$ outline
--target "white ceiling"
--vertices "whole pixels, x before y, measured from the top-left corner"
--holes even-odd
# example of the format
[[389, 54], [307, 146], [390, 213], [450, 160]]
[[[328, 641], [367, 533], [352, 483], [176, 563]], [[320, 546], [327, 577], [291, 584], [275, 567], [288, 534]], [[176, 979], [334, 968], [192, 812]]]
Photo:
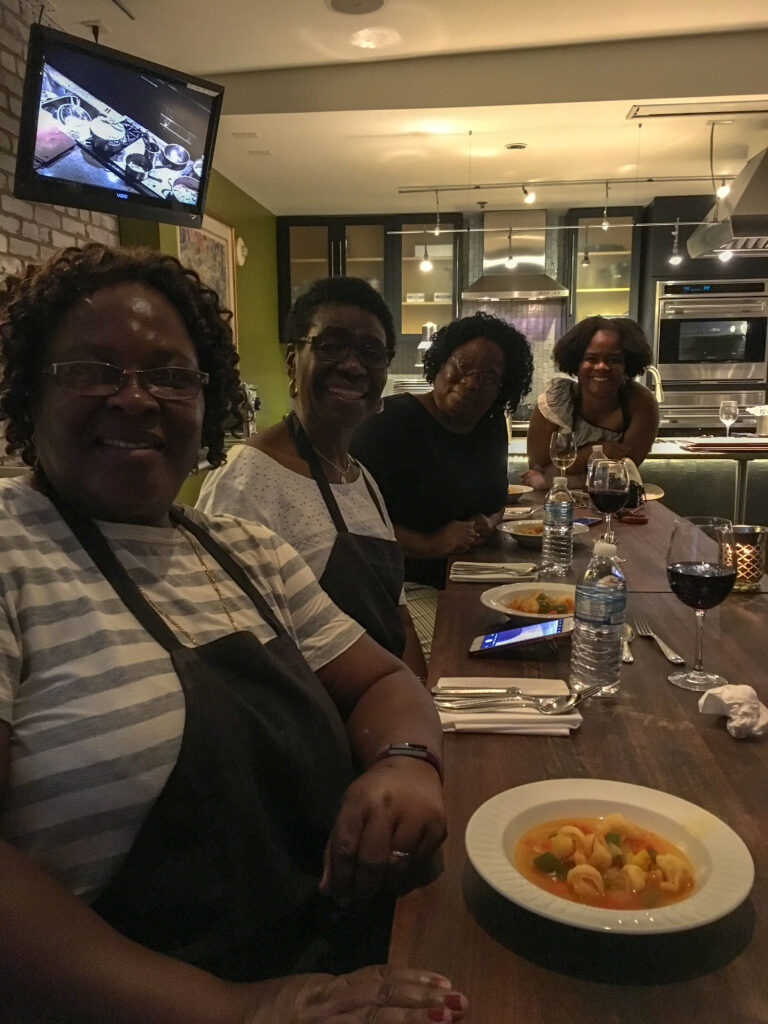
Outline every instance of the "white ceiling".
[[[341, 16], [322, 0], [55, 0], [46, 11], [62, 29], [90, 39], [86, 21], [100, 23], [100, 43], [225, 83], [227, 91], [213, 165], [275, 214], [433, 211], [435, 194], [400, 194], [402, 187], [593, 179], [594, 186], [538, 187], [537, 207], [602, 206], [606, 179], [708, 175], [711, 115], [627, 121], [632, 103], [729, 98], [768, 98], [768, 2], [764, 0], [684, 0], [618, 4], [610, 0], [386, 0], [378, 13]], [[715, 127], [715, 175], [737, 174], [748, 157], [768, 145], [768, 113], [739, 116]], [[440, 210], [472, 212], [483, 201], [489, 210], [522, 207], [522, 191], [517, 188], [441, 191]], [[708, 182], [647, 182], [611, 185], [609, 205], [645, 203], [656, 195], [709, 193]], [[509, 152], [507, 143], [527, 142], [524, 152]]]

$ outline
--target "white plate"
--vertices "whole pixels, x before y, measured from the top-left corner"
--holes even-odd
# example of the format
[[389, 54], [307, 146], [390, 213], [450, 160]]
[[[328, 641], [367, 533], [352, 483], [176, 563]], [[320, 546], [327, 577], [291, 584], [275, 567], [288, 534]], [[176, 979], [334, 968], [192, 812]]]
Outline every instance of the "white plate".
[[560, 594], [566, 594], [575, 600], [575, 586], [571, 584], [550, 583], [546, 581], [540, 583], [524, 582], [513, 583], [489, 589], [480, 594], [480, 601], [487, 607], [511, 617], [534, 621], [541, 621], [549, 619], [562, 617], [560, 613], [542, 614], [519, 611], [508, 608], [504, 602], [509, 599], [527, 594], [534, 594], [541, 591], [555, 595]]
[[528, 485], [516, 484], [509, 484], [506, 500], [507, 504], [516, 504], [524, 494], [530, 494], [534, 488]]
[[[521, 545], [531, 547], [540, 548], [542, 544], [543, 534], [529, 534], [520, 532], [522, 528], [533, 525], [542, 526], [542, 519], [529, 519], [520, 521], [502, 522], [497, 525], [497, 529], [514, 537]], [[578, 536], [589, 532], [589, 527], [579, 523], [573, 523], [573, 535]]]
[[[740, 904], [750, 892], [754, 878], [754, 864], [745, 843], [729, 826], [701, 807], [661, 791], [609, 780], [587, 779], [557, 779], [529, 784], [500, 793], [478, 808], [468, 823], [464, 839], [469, 859], [481, 877], [499, 893], [524, 908], [552, 920], [593, 931], [633, 934], [669, 933], [698, 927], [723, 917]], [[695, 888], [691, 896], [676, 904], [648, 910], [617, 911], [587, 906], [554, 896], [525, 879], [510, 862], [518, 839], [534, 825], [555, 819], [581, 815], [600, 817], [618, 811], [640, 826], [650, 829], [679, 847], [691, 861], [695, 872]]]

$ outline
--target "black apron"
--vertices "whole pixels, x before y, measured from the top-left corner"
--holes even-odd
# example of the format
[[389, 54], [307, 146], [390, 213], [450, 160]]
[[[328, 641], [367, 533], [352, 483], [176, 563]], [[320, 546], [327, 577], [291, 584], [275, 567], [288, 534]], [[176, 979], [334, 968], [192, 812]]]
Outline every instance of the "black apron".
[[[315, 450], [297, 416], [291, 412], [289, 421], [298, 453], [307, 462], [337, 531], [337, 535], [319, 583], [340, 609], [360, 623], [379, 644], [399, 657], [404, 653], [406, 640], [398, 604], [404, 580], [404, 563], [402, 550], [396, 541], [367, 535], [351, 533], [347, 527]], [[386, 524], [383, 511], [366, 475], [361, 469], [370, 497], [382, 520]]]
[[229, 980], [255, 980], [303, 971], [348, 969], [338, 945], [340, 922], [318, 890], [325, 844], [353, 771], [345, 728], [333, 702], [270, 607], [239, 564], [207, 533], [175, 507], [171, 512], [245, 592], [277, 636], [263, 646], [251, 632], [238, 631], [197, 647], [185, 647], [140, 593], [95, 523], [48, 494], [91, 558], [134, 616], [170, 655], [184, 693], [185, 720], [178, 760], [119, 870], [91, 907], [118, 931], [145, 946], [193, 964]]

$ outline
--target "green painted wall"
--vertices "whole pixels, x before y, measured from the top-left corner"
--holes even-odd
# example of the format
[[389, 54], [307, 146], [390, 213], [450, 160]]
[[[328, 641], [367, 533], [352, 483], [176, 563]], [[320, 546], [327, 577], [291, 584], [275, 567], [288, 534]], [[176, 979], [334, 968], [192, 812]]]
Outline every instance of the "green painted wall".
[[[277, 300], [276, 221], [274, 215], [223, 176], [213, 170], [205, 205], [208, 213], [234, 227], [236, 236], [242, 237], [248, 250], [247, 261], [236, 271], [237, 317], [241, 377], [258, 388], [261, 405], [254, 424], [258, 429], [273, 423], [288, 411], [287, 379], [279, 339]], [[177, 232], [174, 226], [143, 221], [120, 219], [120, 237], [124, 245], [148, 245], [175, 254], [177, 250]], [[186, 482], [179, 495], [180, 500], [191, 503], [196, 499], [203, 476], [197, 475]]]

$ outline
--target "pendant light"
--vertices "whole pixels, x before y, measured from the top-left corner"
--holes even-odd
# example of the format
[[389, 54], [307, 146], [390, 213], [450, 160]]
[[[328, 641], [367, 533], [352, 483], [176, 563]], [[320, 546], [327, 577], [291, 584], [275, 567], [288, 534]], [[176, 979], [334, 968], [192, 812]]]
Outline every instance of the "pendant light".
[[425, 237], [424, 252], [423, 257], [419, 265], [419, 270], [425, 273], [433, 271], [433, 264], [429, 257], [427, 245]]
[[434, 230], [434, 235], [439, 237], [440, 233], [440, 219], [439, 198], [439, 194], [437, 189], [435, 189], [436, 213], [436, 222]]
[[672, 251], [668, 259], [669, 264], [676, 266], [681, 264], [683, 260], [682, 256], [679, 252], [679, 217], [676, 220], [675, 226], [672, 231], [673, 243]]
[[525, 185], [521, 186], [525, 203], [529, 205], [535, 203], [536, 199], [536, 195], [535, 191], [527, 189]]
[[517, 265], [517, 261], [512, 252], [511, 239], [511, 228], [508, 229], [508, 254], [505, 263], [505, 267], [510, 270], [516, 269]]
[[589, 228], [589, 224], [585, 224], [585, 236], [583, 258], [582, 256], [581, 265], [583, 267], [589, 267], [591, 263], [589, 256], [588, 236]]
[[716, 195], [718, 199], [723, 199], [727, 197], [730, 193], [731, 189], [729, 184], [723, 178], [721, 184], [716, 190]]
[[605, 198], [602, 223], [601, 222], [601, 227], [603, 231], [608, 231], [610, 227], [610, 223], [607, 210], [609, 190], [609, 184], [606, 180], [605, 187]]

